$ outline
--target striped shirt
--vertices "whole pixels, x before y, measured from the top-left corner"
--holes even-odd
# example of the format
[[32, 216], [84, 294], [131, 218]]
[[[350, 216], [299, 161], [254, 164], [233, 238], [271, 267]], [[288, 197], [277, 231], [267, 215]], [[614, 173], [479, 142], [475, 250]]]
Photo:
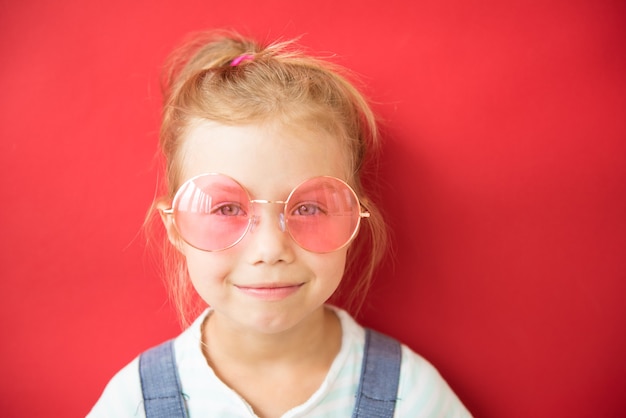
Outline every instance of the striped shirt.
[[[201, 349], [201, 325], [209, 310], [200, 316], [191, 326], [174, 340], [175, 356], [183, 392], [186, 398], [190, 418], [203, 417], [227, 417], [256, 418], [255, 413], [247, 402], [220, 380], [206, 362]], [[339, 317], [342, 328], [342, 343], [341, 348], [321, 386], [306, 402], [286, 412], [281, 418], [308, 418], [351, 417], [354, 407], [360, 377], [365, 338], [365, 332], [346, 311], [333, 308]], [[401, 373], [395, 417], [412, 418], [446, 418], [471, 416], [457, 397], [431, 364], [403, 344]], [[145, 417], [138, 367], [138, 358], [136, 358], [114, 376], [87, 418], [122, 417]]]

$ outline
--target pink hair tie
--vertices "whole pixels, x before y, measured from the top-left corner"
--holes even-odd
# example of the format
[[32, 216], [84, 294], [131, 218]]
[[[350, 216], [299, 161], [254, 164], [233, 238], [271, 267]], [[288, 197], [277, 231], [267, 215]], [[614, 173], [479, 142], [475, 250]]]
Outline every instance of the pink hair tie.
[[248, 60], [252, 60], [254, 59], [254, 55], [247, 53], [240, 55], [232, 60], [229, 65], [233, 67], [238, 65], [242, 62]]

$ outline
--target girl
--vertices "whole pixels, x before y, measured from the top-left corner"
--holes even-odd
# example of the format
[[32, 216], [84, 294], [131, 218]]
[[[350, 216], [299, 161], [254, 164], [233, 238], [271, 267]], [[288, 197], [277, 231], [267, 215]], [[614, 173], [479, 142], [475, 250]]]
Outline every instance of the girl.
[[385, 249], [386, 233], [384, 221], [360, 182], [379, 143], [374, 116], [361, 94], [332, 65], [295, 51], [291, 42], [263, 46], [235, 34], [210, 34], [188, 45], [173, 57], [166, 79], [161, 138], [168, 192], [155, 205], [167, 233], [165, 257], [175, 300], [184, 318], [191, 294], [190, 285], [208, 307], [179, 337], [133, 360], [113, 378], [88, 416], [93, 417], [326, 417], [330, 416], [463, 417], [470, 415], [432, 365], [403, 345], [358, 325], [347, 312], [326, 303], [341, 293], [357, 308]]

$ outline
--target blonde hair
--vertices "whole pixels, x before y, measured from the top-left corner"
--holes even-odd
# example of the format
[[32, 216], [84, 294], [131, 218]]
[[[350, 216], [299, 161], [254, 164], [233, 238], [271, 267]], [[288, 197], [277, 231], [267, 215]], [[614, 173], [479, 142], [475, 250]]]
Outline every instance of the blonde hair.
[[[360, 232], [348, 250], [346, 273], [332, 300], [339, 301], [354, 314], [363, 306], [365, 294], [370, 286], [375, 269], [382, 259], [387, 247], [387, 228], [380, 212], [363, 186], [361, 179], [374, 164], [379, 144], [379, 137], [375, 117], [363, 96], [346, 78], [344, 69], [325, 61], [305, 54], [296, 48], [294, 41], [263, 45], [233, 32], [211, 32], [196, 36], [171, 55], [163, 79], [164, 102], [160, 135], [160, 148], [164, 159], [165, 183], [162, 187], [165, 196], [159, 200], [171, 200], [181, 183], [182, 161], [182, 142], [192, 120], [202, 119], [233, 125], [278, 121], [284, 124], [298, 124], [324, 130], [343, 142], [348, 161], [350, 174], [348, 181], [371, 216], [361, 224]], [[193, 290], [182, 254], [163, 236], [164, 275], [172, 298], [184, 325], [188, 324], [190, 317], [206, 306]]]

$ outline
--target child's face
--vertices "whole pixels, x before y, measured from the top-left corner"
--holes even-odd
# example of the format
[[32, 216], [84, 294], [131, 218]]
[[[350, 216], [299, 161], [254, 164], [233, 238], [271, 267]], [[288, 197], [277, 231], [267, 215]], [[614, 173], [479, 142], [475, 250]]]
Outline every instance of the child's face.
[[[268, 333], [286, 331], [298, 325], [315, 313], [320, 313], [324, 303], [338, 287], [344, 271], [347, 248], [324, 254], [313, 253], [300, 248], [288, 234], [280, 229], [279, 220], [282, 205], [260, 204], [258, 208], [259, 221], [239, 243], [228, 249], [215, 252], [207, 252], [196, 249], [178, 239], [170, 217], [164, 218], [170, 237], [185, 256], [191, 281], [199, 294], [214, 310], [213, 317], [240, 329]], [[293, 188], [309, 178], [330, 175], [347, 181], [347, 160], [338, 140], [326, 134], [302, 129], [286, 129], [278, 124], [239, 126], [229, 126], [206, 122], [199, 122], [190, 128], [184, 140], [182, 182], [194, 176], [205, 173], [220, 173], [232, 177], [247, 189], [252, 199], [285, 200]]]

